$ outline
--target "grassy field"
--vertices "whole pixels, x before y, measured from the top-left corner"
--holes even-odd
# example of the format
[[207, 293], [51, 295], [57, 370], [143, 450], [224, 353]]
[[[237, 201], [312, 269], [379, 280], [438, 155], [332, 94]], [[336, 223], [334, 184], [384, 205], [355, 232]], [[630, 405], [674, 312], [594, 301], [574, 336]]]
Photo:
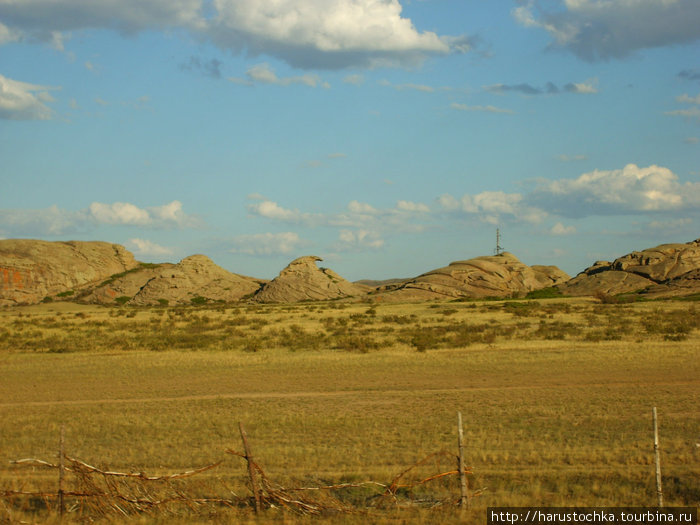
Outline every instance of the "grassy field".
[[[330, 484], [371, 480], [384, 483], [429, 454], [444, 449], [456, 454], [456, 412], [463, 413], [471, 490], [485, 489], [465, 516], [450, 507], [373, 510], [369, 516], [326, 516], [309, 521], [327, 523], [417, 523], [484, 522], [487, 506], [639, 506], [656, 504], [651, 407], [658, 407], [665, 501], [669, 505], [700, 506], [700, 366], [700, 308], [688, 301], [606, 304], [590, 299], [529, 300], [407, 304], [212, 305], [195, 308], [106, 308], [60, 303], [0, 310], [0, 490], [56, 491], [56, 471], [12, 467], [10, 460], [29, 457], [55, 461], [60, 426], [66, 424], [66, 453], [101, 468], [166, 475], [223, 460], [221, 467], [197, 477], [192, 490], [247, 495], [245, 461], [225, 453], [226, 448], [241, 449], [238, 422], [244, 423], [258, 462], [272, 479], [286, 486]], [[272, 508], [258, 518], [245, 509], [220, 509], [214, 518], [225, 523], [306, 523], [308, 518], [296, 518]], [[0, 520], [46, 521], [42, 504], [0, 499]], [[458, 484], [452, 476], [414, 489], [417, 500], [458, 497]], [[417, 469], [415, 476], [453, 469], [454, 464], [445, 461]], [[184, 508], [182, 523], [215, 519]], [[134, 522], [152, 523], [158, 518], [133, 518]], [[356, 491], [348, 497], [356, 503], [362, 495]]]

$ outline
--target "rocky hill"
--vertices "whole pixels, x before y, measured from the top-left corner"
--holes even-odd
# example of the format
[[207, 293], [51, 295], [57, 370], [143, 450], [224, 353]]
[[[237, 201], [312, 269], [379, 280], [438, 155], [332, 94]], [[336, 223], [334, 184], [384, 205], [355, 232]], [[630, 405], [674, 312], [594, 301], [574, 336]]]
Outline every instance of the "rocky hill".
[[486, 297], [506, 297], [524, 295], [531, 291], [553, 286], [568, 280], [569, 276], [555, 266], [528, 266], [521, 262], [511, 253], [505, 252], [499, 255], [479, 257], [467, 260], [452, 262], [448, 266], [425, 273], [413, 279], [403, 283], [381, 287], [375, 297], [385, 300], [403, 301], [439, 299], [451, 299], [465, 297], [481, 298]]
[[611, 262], [599, 261], [559, 287], [565, 295], [591, 295], [604, 294], [613, 295], [636, 292], [652, 297], [684, 295], [700, 292], [700, 282], [697, 277], [700, 266], [700, 239], [688, 243], [666, 244], [625, 255]]
[[143, 265], [137, 269], [114, 276], [78, 298], [84, 302], [103, 304], [158, 305], [193, 304], [212, 301], [234, 302], [257, 291], [264, 281], [231, 273], [220, 267], [204, 255], [192, 255], [175, 264]]
[[311, 300], [320, 300], [339, 299], [366, 295], [372, 288], [365, 286], [351, 283], [329, 269], [317, 267], [316, 262], [323, 260], [319, 257], [315, 256], [305, 256], [294, 260], [284, 269], [280, 272], [279, 276], [263, 286], [259, 292], [252, 298], [253, 301], [266, 303], [271, 302], [295, 302]]
[[79, 288], [102, 281], [111, 275], [137, 268], [138, 264], [131, 253], [122, 246], [103, 242], [82, 242], [78, 241], [60, 242], [51, 242], [35, 240], [9, 239], [0, 241], [0, 305], [35, 304], [47, 297], [62, 295], [66, 297], [72, 296]]

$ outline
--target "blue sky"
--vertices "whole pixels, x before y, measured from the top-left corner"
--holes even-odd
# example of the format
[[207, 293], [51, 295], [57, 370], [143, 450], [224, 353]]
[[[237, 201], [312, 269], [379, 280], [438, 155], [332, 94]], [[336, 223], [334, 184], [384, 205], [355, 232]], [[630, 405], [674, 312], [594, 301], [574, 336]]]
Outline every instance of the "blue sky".
[[595, 262], [666, 242], [686, 242], [699, 237], [700, 197], [700, 1], [691, 0], [102, 0], [0, 0], [0, 238], [102, 240], [126, 245], [142, 261], [173, 261], [200, 252], [232, 272], [272, 279], [290, 260], [309, 253], [323, 257], [326, 264], [348, 279], [410, 277], [455, 261], [493, 253], [496, 227], [502, 231], [502, 246], [528, 264], [554, 264], [573, 275]]

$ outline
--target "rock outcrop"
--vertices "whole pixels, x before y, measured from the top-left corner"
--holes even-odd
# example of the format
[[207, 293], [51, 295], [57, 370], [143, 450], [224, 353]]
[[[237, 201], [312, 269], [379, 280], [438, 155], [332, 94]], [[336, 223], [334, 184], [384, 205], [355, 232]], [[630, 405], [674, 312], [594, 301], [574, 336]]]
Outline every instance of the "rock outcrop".
[[479, 257], [467, 260], [452, 262], [446, 267], [430, 271], [404, 283], [379, 288], [377, 296], [389, 300], [416, 300], [449, 299], [465, 297], [479, 298], [488, 297], [506, 297], [524, 295], [531, 291], [553, 286], [568, 280], [569, 276], [555, 266], [527, 266], [510, 253], [506, 252], [500, 255]]
[[666, 244], [640, 251], [636, 251], [621, 257], [612, 262], [599, 261], [558, 288], [566, 295], [585, 295], [608, 294], [613, 295], [636, 292], [652, 295], [656, 297], [691, 294], [700, 292], [700, 287], [697, 278], [697, 271], [700, 267], [700, 239], [687, 243]]
[[217, 265], [207, 257], [203, 255], [192, 255], [182, 260], [177, 264], [164, 266], [157, 271], [153, 277], [147, 280], [144, 284], [127, 304], [139, 305], [176, 304], [190, 304], [200, 302], [213, 301], [234, 302], [254, 293], [259, 289], [263, 281], [229, 272]]
[[274, 279], [263, 286], [259, 292], [253, 297], [254, 301], [266, 303], [275, 302], [294, 302], [318, 300], [340, 299], [350, 297], [366, 295], [371, 288], [362, 285], [351, 283], [329, 269], [317, 267], [316, 262], [323, 260], [316, 256], [305, 256], [294, 260]]
[[111, 276], [137, 267], [138, 263], [130, 252], [120, 245], [97, 241], [85, 242], [81, 241], [51, 242], [38, 240], [9, 239], [0, 241], [0, 305], [35, 304], [46, 298], [61, 295], [69, 297], [76, 293], [76, 290], [89, 284], [99, 282]]

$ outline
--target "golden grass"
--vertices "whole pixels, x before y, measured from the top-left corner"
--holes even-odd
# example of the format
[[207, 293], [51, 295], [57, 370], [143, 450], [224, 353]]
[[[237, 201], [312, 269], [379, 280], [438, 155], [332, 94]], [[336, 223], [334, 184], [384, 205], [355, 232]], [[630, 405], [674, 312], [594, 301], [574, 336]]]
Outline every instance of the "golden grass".
[[[10, 468], [9, 460], [25, 457], [55, 459], [60, 424], [66, 424], [67, 453], [94, 465], [115, 469], [170, 473], [224, 459], [225, 448], [239, 449], [238, 421], [245, 423], [256, 457], [272, 478], [285, 483], [328, 483], [371, 480], [385, 482], [426, 455], [441, 449], [456, 451], [456, 411], [463, 412], [472, 488], [488, 488], [468, 517], [482, 523], [486, 506], [549, 505], [653, 505], [655, 501], [650, 407], [658, 406], [666, 504], [700, 505], [700, 449], [694, 445], [700, 440], [700, 316], [691, 303], [669, 302], [604, 305], [585, 300], [558, 300], [380, 305], [332, 303], [328, 304], [172, 309], [111, 309], [53, 304], [0, 312], [0, 430], [0, 489], [24, 487], [55, 490], [54, 473]], [[223, 466], [207, 478], [213, 484], [221, 480], [245, 494], [244, 463], [229, 456]], [[421, 509], [372, 515], [370, 521], [432, 523], [436, 516]], [[306, 522], [272, 511], [260, 518], [238, 511], [223, 518], [236, 522]], [[454, 481], [424, 489], [459, 494]], [[457, 513], [434, 510], [444, 522], [461, 519]], [[176, 350], [162, 347], [157, 338], [175, 341]], [[349, 517], [324, 519], [343, 524]]]

